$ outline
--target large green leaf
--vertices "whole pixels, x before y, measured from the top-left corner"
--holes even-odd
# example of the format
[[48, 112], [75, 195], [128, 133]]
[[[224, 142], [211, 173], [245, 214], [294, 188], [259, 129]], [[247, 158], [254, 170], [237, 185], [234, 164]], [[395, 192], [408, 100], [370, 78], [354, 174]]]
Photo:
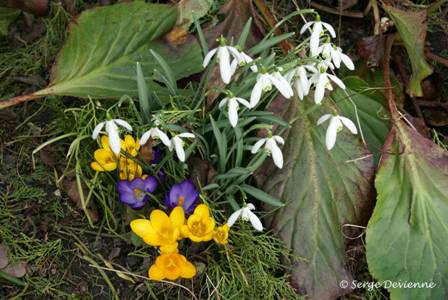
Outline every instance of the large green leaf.
[[375, 165], [377, 165], [381, 154], [381, 150], [390, 127], [390, 117], [384, 96], [379, 90], [372, 87], [366, 82], [358, 77], [350, 76], [343, 79], [347, 87], [345, 91], [340, 89], [336, 90], [331, 96], [343, 114], [352, 120], [356, 120], [355, 107], [352, 105], [355, 104], [358, 113], [362, 131], [369, 151], [374, 154]]
[[427, 30], [427, 25], [426, 21], [427, 13], [425, 9], [419, 11], [407, 10], [402, 10], [386, 4], [383, 5], [385, 10], [389, 15], [393, 21], [405, 46], [411, 63], [412, 71], [412, 75], [409, 82], [408, 93], [412, 96], [422, 96], [423, 94], [420, 82], [432, 73], [432, 69], [426, 61], [424, 55], [424, 49]]
[[271, 226], [298, 259], [292, 262], [292, 284], [311, 299], [333, 299], [350, 291], [350, 287], [345, 289], [340, 287], [340, 280], [351, 280], [350, 272], [345, 268], [345, 243], [342, 232], [342, 225], [346, 223], [356, 223], [365, 216], [361, 215], [367, 213], [373, 180], [373, 158], [361, 144], [359, 139], [345, 130], [339, 133], [336, 145], [330, 152], [325, 148], [325, 138], [326, 126], [316, 126], [316, 119], [332, 109], [322, 105], [310, 113], [304, 114], [310, 107], [311, 100], [307, 99], [303, 102], [292, 101], [285, 111], [289, 120], [297, 118], [289, 131], [283, 150], [285, 161], [283, 169], [268, 169], [264, 172], [265, 179], [261, 185], [265, 191], [284, 202], [285, 206], [276, 210], [272, 218]]
[[[161, 38], [162, 35], [170, 30], [176, 22], [177, 16], [177, 6], [154, 4], [147, 4], [142, 1], [135, 1], [90, 9], [83, 12], [70, 26], [70, 32], [58, 57], [52, 73], [51, 83], [48, 87], [33, 94], [34, 97], [49, 95], [67, 95], [83, 97], [90, 96], [96, 98], [118, 98], [125, 94], [137, 97], [138, 93], [136, 78], [136, 62], [140, 62], [145, 76], [149, 77], [156, 70], [154, 80], [160, 78], [160, 74], [164, 74], [162, 69], [150, 50], [156, 51], [169, 65], [176, 80], [195, 73], [202, 69], [201, 63], [202, 59], [200, 48], [194, 38], [181, 31], [177, 31]], [[149, 80], [148, 84], [150, 91], [156, 93], [164, 90], [161, 85]]]
[[409, 127], [402, 121], [398, 121], [389, 134], [386, 141], [380, 168], [377, 175], [375, 183], [378, 195], [376, 207], [367, 228], [367, 259], [370, 272], [380, 281], [424, 283], [434, 282], [436, 288], [414, 288], [390, 289], [391, 299], [417, 300], [432, 299], [448, 299], [448, 153], [432, 142], [422, 136], [415, 130]]

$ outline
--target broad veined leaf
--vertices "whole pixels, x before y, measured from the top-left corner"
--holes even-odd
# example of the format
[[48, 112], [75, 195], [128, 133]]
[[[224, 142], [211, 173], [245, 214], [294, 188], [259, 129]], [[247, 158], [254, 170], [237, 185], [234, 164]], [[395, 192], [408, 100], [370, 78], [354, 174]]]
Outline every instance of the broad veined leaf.
[[435, 283], [435, 288], [395, 288], [389, 289], [392, 299], [420, 300], [427, 299], [435, 300], [448, 298], [448, 179], [448, 153], [432, 142], [422, 136], [415, 130], [409, 127], [402, 121], [399, 121], [392, 128], [387, 138], [375, 183], [378, 196], [375, 208], [367, 228], [367, 258], [369, 269], [373, 276], [380, 281], [390, 281], [400, 283]]
[[[70, 32], [59, 55], [53, 68], [50, 85], [46, 88], [31, 95], [35, 97], [50, 95], [66, 95], [82, 97], [90, 96], [96, 98], [118, 98], [125, 94], [133, 96], [138, 96], [135, 64], [139, 61], [146, 79], [157, 70], [154, 77], [157, 81], [158, 75], [163, 74], [163, 70], [150, 50], [155, 52], [167, 61], [176, 80], [201, 71], [202, 54], [196, 41], [184, 31], [175, 30], [164, 37], [160, 37], [170, 30], [176, 22], [177, 14], [177, 7], [168, 5], [154, 4], [147, 4], [142, 1], [135, 1], [90, 9], [83, 12], [70, 26]], [[148, 84], [150, 91], [155, 93], [166, 92], [165, 88], [151, 80]], [[2, 102], [0, 106], [6, 106], [9, 102]]]
[[355, 108], [350, 100], [351, 99], [356, 106], [363, 134], [369, 151], [374, 154], [375, 165], [377, 165], [381, 154], [381, 150], [390, 127], [390, 114], [388, 110], [384, 96], [380, 91], [372, 87], [366, 82], [358, 77], [350, 76], [343, 79], [347, 87], [345, 91], [339, 89], [334, 92], [331, 96], [336, 103], [342, 114], [352, 120], [356, 120]]
[[427, 30], [427, 25], [426, 21], [427, 13], [425, 9], [418, 11], [407, 10], [405, 11], [386, 4], [382, 5], [393, 21], [407, 50], [412, 68], [412, 75], [409, 81], [408, 92], [411, 96], [423, 96], [422, 92], [421, 81], [431, 74], [432, 74], [432, 69], [426, 61], [424, 55], [424, 49]]
[[349, 287], [345, 289], [340, 287], [340, 280], [351, 280], [351, 274], [345, 267], [345, 243], [342, 232], [342, 225], [346, 223], [355, 223], [364, 218], [363, 214], [369, 211], [364, 208], [369, 206], [373, 180], [373, 158], [362, 145], [359, 138], [344, 130], [339, 133], [336, 145], [330, 152], [325, 148], [325, 134], [327, 125], [316, 126], [317, 119], [323, 114], [332, 111], [326, 105], [318, 107], [310, 112], [311, 101], [307, 99], [303, 102], [291, 101], [288, 108], [284, 111], [288, 120], [296, 119], [289, 131], [283, 150], [285, 161], [283, 169], [272, 169], [265, 173], [265, 180], [261, 185], [265, 191], [284, 202], [285, 206], [276, 210], [271, 221], [272, 228], [299, 259], [292, 262], [292, 284], [311, 299], [334, 299], [350, 291]]

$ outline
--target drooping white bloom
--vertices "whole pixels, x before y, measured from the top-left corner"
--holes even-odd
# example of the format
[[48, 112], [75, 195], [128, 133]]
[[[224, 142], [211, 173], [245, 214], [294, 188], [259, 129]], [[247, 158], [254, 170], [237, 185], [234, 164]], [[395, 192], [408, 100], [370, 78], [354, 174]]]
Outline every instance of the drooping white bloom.
[[169, 150], [172, 151], [175, 149], [178, 158], [181, 162], [185, 162], [185, 157], [184, 142], [181, 138], [194, 138], [195, 136], [194, 134], [190, 133], [181, 133], [172, 137], [170, 143]]
[[354, 70], [354, 65], [351, 59], [347, 55], [343, 53], [341, 48], [339, 47], [334, 46], [332, 43], [328, 42], [320, 46], [318, 50], [318, 54], [321, 54], [324, 59], [330, 59], [333, 61], [334, 65], [336, 68], [340, 68], [341, 61], [344, 63], [349, 70]]
[[251, 107], [255, 107], [259, 103], [261, 96], [263, 92], [267, 92], [271, 90], [273, 85], [277, 88], [277, 89], [284, 97], [288, 99], [293, 96], [293, 92], [291, 87], [287, 80], [277, 71], [271, 74], [267, 73], [262, 73], [257, 76], [256, 84], [252, 90], [250, 99], [250, 103]]
[[294, 68], [288, 72], [285, 76], [285, 77], [295, 89], [299, 98], [303, 100], [304, 96], [308, 95], [310, 88], [310, 83], [308, 79], [308, 77], [307, 70], [311, 71], [316, 74], [317, 70], [314, 66], [310, 65], [301, 65], [301, 66]]
[[263, 145], [264, 145], [264, 147], [272, 157], [275, 165], [279, 168], [281, 169], [283, 166], [283, 155], [281, 150], [279, 146], [277, 145], [279, 144], [283, 145], [285, 140], [281, 137], [277, 135], [274, 136], [260, 139], [254, 144], [251, 150], [251, 153], [254, 154], [258, 152]]
[[304, 24], [300, 31], [300, 34], [302, 34], [313, 25], [312, 30], [310, 42], [310, 47], [311, 55], [313, 56], [317, 56], [317, 52], [319, 47], [319, 43], [320, 35], [324, 32], [324, 28], [328, 31], [333, 38], [335, 38], [336, 34], [334, 28], [329, 24], [325, 22], [320, 21], [320, 20], [319, 16], [315, 21], [311, 21]]
[[121, 150], [121, 143], [119, 134], [118, 130], [118, 126], [121, 126], [130, 131], [132, 131], [131, 125], [127, 122], [123, 120], [119, 119], [113, 119], [105, 121], [98, 123], [93, 131], [92, 136], [93, 139], [96, 139], [104, 126], [107, 134], [109, 138], [109, 145], [112, 151], [117, 155], [119, 155]]
[[165, 144], [168, 147], [170, 147], [171, 143], [167, 135], [157, 127], [153, 127], [147, 131], [141, 136], [140, 141], [140, 145], [145, 145], [149, 138], [154, 139], [160, 139], [164, 145]]
[[217, 54], [217, 58], [219, 63], [220, 69], [220, 74], [223, 81], [226, 84], [230, 83], [231, 78], [233, 74], [230, 62], [230, 56], [232, 56], [236, 59], [240, 59], [240, 54], [238, 50], [234, 47], [225, 45], [225, 40], [221, 37], [220, 46], [209, 51], [205, 57], [203, 63], [204, 69], [208, 65], [214, 55]]
[[326, 132], [326, 137], [325, 141], [327, 149], [330, 150], [334, 147], [336, 141], [337, 133], [342, 130], [344, 126], [349, 129], [352, 134], [357, 134], [357, 129], [354, 123], [349, 119], [338, 115], [326, 114], [318, 118], [317, 125], [321, 124], [329, 119], [330, 119], [330, 122]]
[[263, 230], [263, 226], [259, 218], [251, 210], [255, 210], [255, 206], [251, 203], [247, 203], [244, 207], [234, 212], [229, 218], [227, 222], [227, 224], [229, 227], [233, 226], [236, 221], [240, 218], [244, 221], [250, 221], [252, 225], [257, 231], [261, 231]]
[[310, 83], [315, 86], [314, 96], [314, 100], [317, 105], [321, 103], [325, 93], [325, 89], [332, 91], [333, 89], [330, 80], [337, 84], [340, 88], [345, 89], [345, 85], [337, 76], [330, 74], [325, 71], [329, 68], [325, 66], [328, 65], [332, 70], [332, 66], [331, 62], [325, 61], [318, 65], [318, 72], [312, 75], [310, 79]]
[[221, 108], [225, 105], [229, 106], [228, 107], [228, 116], [230, 123], [232, 127], [236, 127], [238, 120], [238, 115], [239, 103], [242, 104], [248, 108], [251, 108], [250, 103], [246, 100], [242, 98], [236, 97], [226, 97], [219, 103], [219, 107]]
[[253, 64], [249, 67], [252, 71], [253, 72], [258, 72], [258, 69], [256, 65], [251, 63], [253, 62], [253, 59], [251, 57], [242, 51], [237, 49], [238, 51], [238, 57], [235, 57], [231, 63], [231, 71], [232, 77], [235, 72], [238, 66], [243, 66], [247, 64]]

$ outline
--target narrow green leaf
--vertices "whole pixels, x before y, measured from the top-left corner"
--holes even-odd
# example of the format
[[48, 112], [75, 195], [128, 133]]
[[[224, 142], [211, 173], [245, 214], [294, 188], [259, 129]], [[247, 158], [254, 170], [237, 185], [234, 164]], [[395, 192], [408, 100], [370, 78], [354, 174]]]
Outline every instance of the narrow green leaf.
[[137, 82], [138, 90], [139, 103], [143, 114], [143, 119], [147, 122], [149, 121], [149, 117], [151, 113], [150, 102], [150, 100], [148, 96], [148, 88], [139, 62], [137, 62], [136, 65]]
[[243, 28], [243, 29], [240, 36], [237, 44], [242, 48], [244, 48], [245, 45], [247, 40], [248, 35], [249, 35], [252, 22], [252, 17], [250, 17], [247, 21]]
[[226, 163], [227, 149], [227, 140], [225, 136], [221, 132], [216, 125], [216, 124], [212, 116], [210, 116], [210, 119], [214, 135], [217, 143], [219, 159], [218, 169], [220, 173], [224, 172], [225, 170]]
[[261, 42], [249, 50], [250, 55], [255, 55], [260, 53], [267, 49], [268, 49], [277, 44], [295, 35], [294, 31], [289, 33], [285, 33], [268, 39], [262, 42]]
[[246, 193], [261, 201], [273, 206], [282, 207], [286, 205], [278, 199], [270, 195], [259, 189], [249, 185], [245, 184], [244, 183], [241, 187]]
[[158, 63], [161, 67], [167, 80], [167, 84], [170, 91], [172, 95], [176, 95], [177, 93], [177, 84], [173, 72], [171, 68], [165, 60], [165, 59], [152, 49], [150, 49], [151, 54], [152, 54], [157, 61]]

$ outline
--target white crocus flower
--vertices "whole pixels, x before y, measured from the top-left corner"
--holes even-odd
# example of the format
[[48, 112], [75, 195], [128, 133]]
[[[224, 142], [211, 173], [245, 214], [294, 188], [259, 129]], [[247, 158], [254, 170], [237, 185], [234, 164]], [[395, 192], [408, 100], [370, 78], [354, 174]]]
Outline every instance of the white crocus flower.
[[180, 133], [180, 134], [173, 136], [171, 139], [169, 150], [172, 151], [175, 149], [178, 159], [182, 162], [186, 161], [185, 160], [185, 151], [183, 147], [185, 142], [181, 139], [184, 138], [194, 138], [195, 136], [194, 134], [190, 133]]
[[149, 138], [153, 139], [160, 139], [164, 145], [165, 144], [168, 147], [170, 147], [171, 143], [167, 135], [157, 127], [153, 127], [147, 131], [141, 136], [140, 141], [140, 145], [145, 145]]
[[106, 132], [109, 138], [109, 145], [112, 151], [117, 155], [119, 155], [121, 150], [121, 143], [119, 134], [118, 130], [118, 126], [121, 126], [125, 128], [130, 131], [132, 131], [131, 125], [127, 122], [123, 120], [119, 119], [112, 119], [110, 120], [104, 121], [98, 124], [94, 129], [92, 134], [92, 138], [95, 139], [97, 138], [101, 130], [105, 127]]
[[229, 106], [228, 107], [228, 116], [230, 123], [232, 127], [236, 127], [238, 120], [238, 115], [239, 103], [242, 104], [248, 108], [251, 108], [250, 103], [246, 100], [242, 98], [236, 97], [232, 97], [228, 98], [224, 98], [219, 104], [220, 109], [221, 108], [225, 105]]
[[262, 73], [257, 76], [256, 83], [251, 93], [250, 102], [251, 107], [255, 107], [259, 103], [261, 96], [263, 92], [267, 92], [271, 90], [273, 85], [277, 88], [277, 89], [284, 97], [288, 99], [293, 96], [293, 92], [291, 87], [287, 80], [277, 71], [271, 74], [267, 73]]
[[240, 218], [244, 221], [250, 221], [252, 225], [257, 231], [261, 231], [263, 230], [263, 226], [259, 218], [251, 210], [255, 210], [255, 206], [251, 203], [247, 203], [244, 207], [234, 212], [229, 218], [227, 222], [227, 224], [229, 227], [233, 226], [236, 221]]
[[319, 54], [315, 54], [318, 52], [320, 35], [324, 32], [324, 28], [328, 31], [333, 38], [335, 38], [336, 34], [334, 28], [329, 24], [325, 22], [320, 21], [320, 20], [319, 16], [315, 21], [311, 21], [304, 24], [300, 31], [300, 34], [302, 34], [313, 25], [312, 30], [310, 42], [310, 48], [311, 54], [312, 56], [316, 56]]
[[330, 150], [334, 147], [336, 141], [337, 133], [342, 130], [344, 126], [349, 129], [352, 134], [357, 134], [357, 129], [354, 123], [349, 119], [338, 115], [326, 114], [318, 118], [317, 125], [321, 124], [329, 119], [330, 119], [330, 122], [326, 132], [326, 137], [325, 141], [327, 149]]
[[285, 75], [286, 79], [292, 84], [296, 91], [298, 96], [302, 101], [304, 97], [305, 96], [309, 94], [310, 85], [311, 85], [308, 79], [307, 70], [309, 70], [316, 74], [317, 70], [314, 66], [310, 65], [302, 65], [291, 70]]
[[226, 84], [230, 83], [231, 78], [233, 74], [232, 69], [230, 63], [230, 55], [237, 59], [241, 58], [238, 50], [234, 47], [225, 45], [225, 41], [223, 37], [221, 37], [220, 41], [220, 46], [209, 51], [205, 57], [203, 63], [204, 69], [208, 65], [214, 55], [217, 54], [217, 58], [219, 63], [220, 69], [220, 74], [223, 81]]
[[282, 152], [280, 148], [277, 144], [279, 144], [283, 145], [285, 140], [281, 137], [277, 135], [270, 137], [261, 139], [254, 144], [251, 150], [251, 153], [254, 154], [258, 152], [263, 145], [264, 145], [264, 147], [272, 157], [275, 165], [279, 168], [281, 169], [283, 166], [283, 156]]
[[[325, 89], [332, 91], [333, 89], [331, 84], [331, 80], [332, 81], [337, 84], [340, 88], [345, 89], [345, 85], [339, 78], [332, 74], [326, 73], [327, 68], [321, 65], [318, 72], [312, 75], [310, 79], [310, 83], [315, 85], [315, 89], [314, 96], [314, 100], [317, 105], [321, 103], [325, 93]], [[331, 66], [333, 65], [328, 62], [324, 61]]]

